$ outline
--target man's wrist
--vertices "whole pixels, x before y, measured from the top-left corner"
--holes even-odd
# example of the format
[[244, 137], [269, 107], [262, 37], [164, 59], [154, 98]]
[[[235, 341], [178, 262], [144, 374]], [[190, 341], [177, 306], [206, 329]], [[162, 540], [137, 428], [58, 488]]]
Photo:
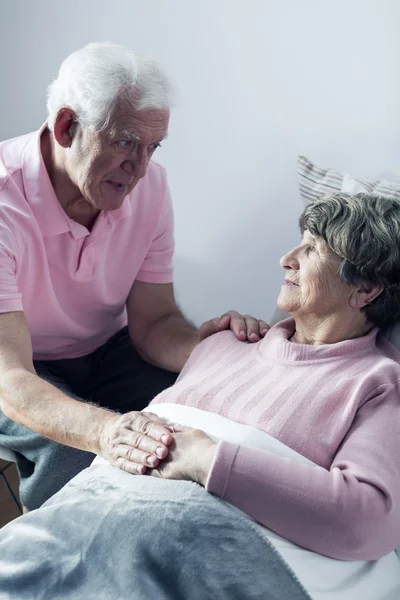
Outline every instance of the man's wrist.
[[147, 362], [179, 374], [190, 355], [199, 342], [198, 332], [196, 328], [190, 323], [180, 314], [172, 314], [153, 324], [142, 344], [138, 344], [137, 340], [132, 340], [139, 353]]

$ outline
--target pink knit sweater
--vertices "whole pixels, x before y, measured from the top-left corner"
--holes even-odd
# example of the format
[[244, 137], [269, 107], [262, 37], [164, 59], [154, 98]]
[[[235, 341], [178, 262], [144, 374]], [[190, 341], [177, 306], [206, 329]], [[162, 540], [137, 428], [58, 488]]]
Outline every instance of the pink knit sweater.
[[324, 555], [347, 560], [367, 560], [379, 558], [400, 545], [400, 355], [395, 348], [374, 330], [364, 337], [331, 345], [306, 345], [289, 342], [295, 327], [293, 319], [288, 319], [273, 327], [264, 339], [255, 345], [239, 342], [229, 330], [206, 339], [194, 350], [175, 385], [157, 396], [152, 403], [170, 402], [197, 407], [255, 427], [268, 433], [314, 462], [316, 466], [306, 465], [262, 451], [243, 447], [223, 441], [219, 443], [205, 488], [226, 500], [275, 532], [299, 545]]

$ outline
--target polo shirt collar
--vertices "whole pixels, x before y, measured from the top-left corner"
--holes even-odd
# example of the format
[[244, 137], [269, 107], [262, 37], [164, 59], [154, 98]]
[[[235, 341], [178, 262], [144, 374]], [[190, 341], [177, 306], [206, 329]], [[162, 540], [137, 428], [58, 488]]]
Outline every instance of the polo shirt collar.
[[[43, 132], [47, 126], [46, 122], [38, 131], [34, 133], [25, 148], [22, 160], [22, 174], [26, 198], [33, 212], [40, 227], [43, 237], [48, 237], [70, 232], [77, 239], [88, 235], [88, 229], [68, 217], [57, 198], [42, 157], [40, 140]], [[129, 217], [131, 213], [131, 204], [127, 196], [120, 208], [106, 213], [106, 220], [110, 223]]]
[[[107, 217], [110, 222], [115, 222], [120, 220], [131, 216], [132, 212], [131, 203], [130, 199], [131, 195], [135, 193], [134, 189], [124, 200], [123, 204], [117, 209], [113, 211], [106, 211]], [[141, 182], [137, 186], [138, 188]]]

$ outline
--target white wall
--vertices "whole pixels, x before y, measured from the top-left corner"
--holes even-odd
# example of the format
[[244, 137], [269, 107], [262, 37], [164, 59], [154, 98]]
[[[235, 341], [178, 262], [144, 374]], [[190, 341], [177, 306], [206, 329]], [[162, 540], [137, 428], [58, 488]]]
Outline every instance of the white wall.
[[162, 61], [180, 89], [179, 103], [172, 120], [170, 136], [158, 158], [167, 166], [174, 197], [176, 217], [176, 287], [182, 307], [197, 323], [232, 308], [270, 318], [283, 275], [277, 260], [297, 239], [296, 222], [301, 209], [296, 180], [296, 154], [302, 153], [318, 163], [366, 177], [384, 176], [400, 178], [400, 38], [398, 34], [400, 7], [398, 0], [185, 0], [69, 0], [63, 3], [52, 0], [1, 0], [0, 5], [0, 116], [0, 140], [37, 128], [45, 118], [45, 89], [65, 55], [91, 41], [114, 41], [152, 55]]

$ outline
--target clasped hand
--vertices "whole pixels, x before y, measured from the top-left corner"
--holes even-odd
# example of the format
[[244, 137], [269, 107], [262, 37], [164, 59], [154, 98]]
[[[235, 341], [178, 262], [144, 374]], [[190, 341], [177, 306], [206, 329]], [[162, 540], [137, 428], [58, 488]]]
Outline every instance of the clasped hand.
[[[106, 458], [113, 465], [132, 474], [144, 474], [150, 469], [152, 475], [169, 479], [186, 479], [205, 484], [217, 445], [203, 432], [195, 429], [183, 428], [173, 430], [167, 423], [151, 412], [140, 412], [135, 411], [122, 415], [106, 413], [99, 441], [100, 450], [99, 454]], [[270, 328], [268, 324], [249, 315], [242, 315], [232, 310], [219, 317], [206, 322], [200, 328], [198, 334], [199, 342], [214, 334], [230, 328], [240, 341], [256, 342], [263, 338]]]
[[111, 413], [104, 428], [101, 440], [101, 454], [113, 465], [132, 474], [145, 474], [148, 470], [151, 475], [169, 479], [180, 479], [191, 480], [204, 485], [206, 481], [216, 447], [215, 443], [202, 431], [177, 425], [172, 426], [151, 412], [131, 412], [124, 415], [115, 415]]

